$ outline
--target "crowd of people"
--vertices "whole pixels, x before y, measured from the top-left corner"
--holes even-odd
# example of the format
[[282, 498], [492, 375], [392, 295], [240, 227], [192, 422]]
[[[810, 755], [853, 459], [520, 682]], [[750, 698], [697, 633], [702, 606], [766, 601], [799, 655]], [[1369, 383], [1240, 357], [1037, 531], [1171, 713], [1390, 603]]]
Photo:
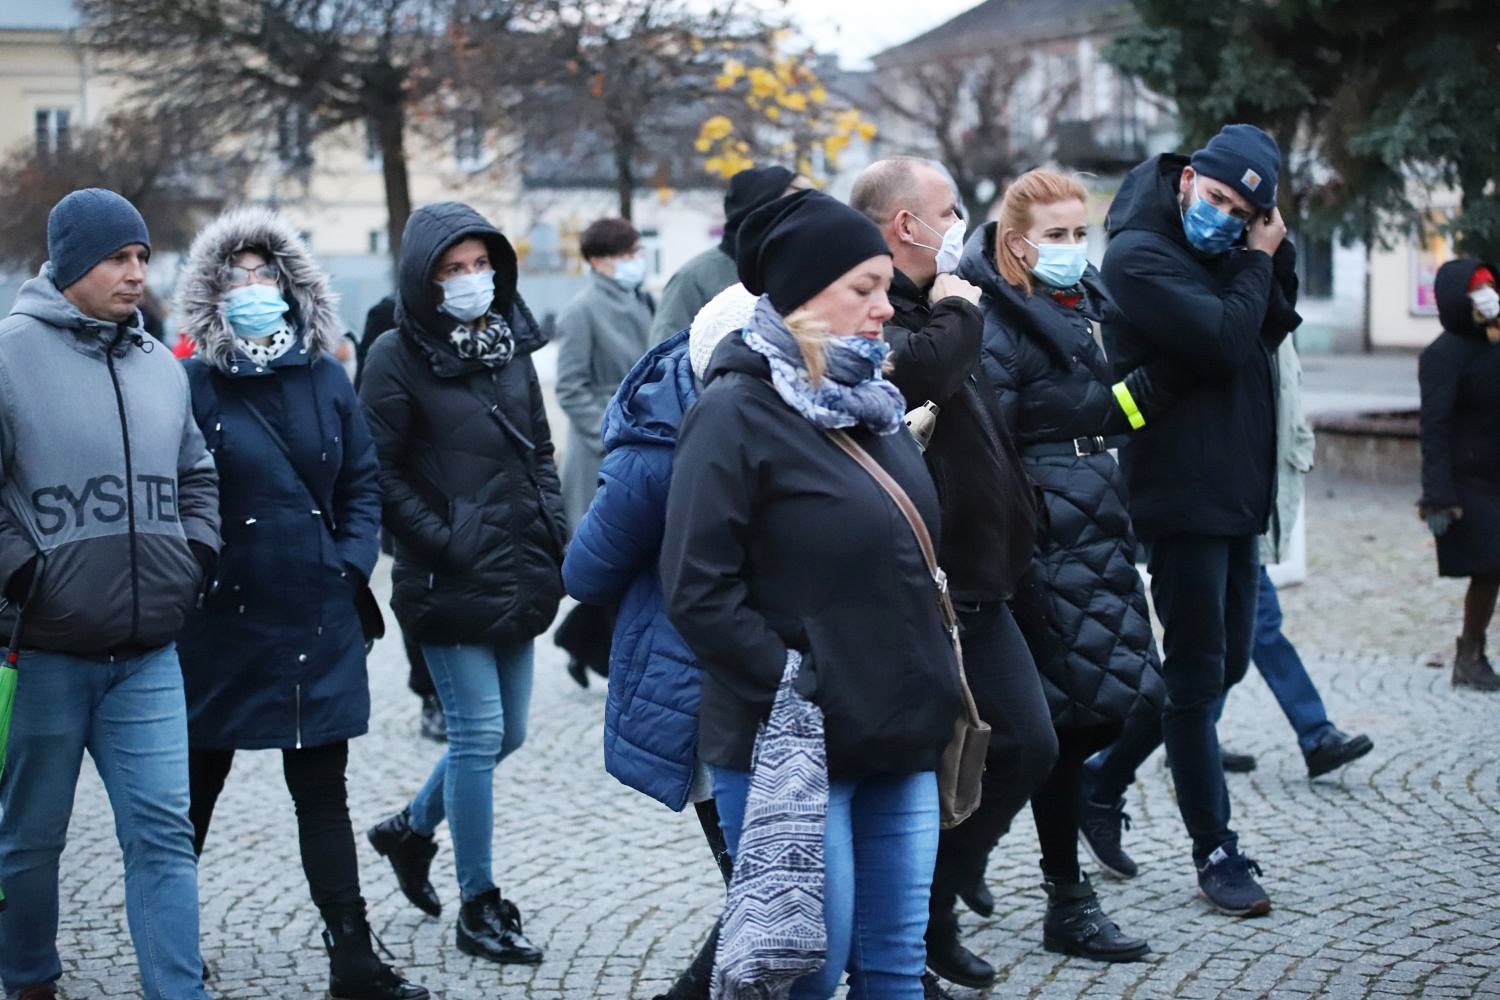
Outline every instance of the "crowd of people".
[[[783, 167], [751, 167], [729, 182], [723, 238], [671, 279], [659, 305], [645, 291], [640, 235], [625, 219], [599, 219], [581, 234], [587, 286], [559, 317], [557, 397], [570, 427], [560, 473], [533, 355], [548, 339], [518, 291], [518, 256], [504, 234], [464, 203], [421, 207], [406, 223], [393, 296], [372, 312], [355, 385], [335, 359], [345, 336], [325, 274], [289, 221], [268, 209], [232, 209], [201, 232], [187, 254], [173, 313], [194, 351], [180, 363], [141, 327], [150, 233], [129, 201], [99, 188], [70, 193], [50, 212], [46, 263], [0, 324], [0, 622], [18, 681], [0, 785], [0, 980], [9, 999], [55, 997], [60, 860], [83, 752], [91, 754], [110, 797], [125, 861], [126, 913], [147, 998], [208, 998], [213, 978], [198, 949], [197, 870], [215, 862], [207, 832], [237, 750], [280, 749], [309, 890], [325, 926], [331, 998], [419, 1000], [429, 993], [377, 957], [362, 894], [346, 782], [349, 741], [369, 728], [368, 652], [386, 624], [369, 584], [383, 541], [393, 556], [391, 605], [424, 703], [423, 730], [447, 743], [419, 792], [365, 832], [413, 908], [438, 918], [436, 829], [447, 821], [459, 898], [454, 947], [496, 964], [544, 961], [495, 875], [493, 773], [526, 739], [535, 647], [568, 593], [580, 603], [556, 630], [575, 681], [607, 677], [603, 756], [609, 774], [676, 811], [693, 804], [727, 893], [725, 911], [663, 1000], [765, 996], [943, 997], [942, 981], [983, 989], [997, 971], [962, 942], [958, 904], [986, 916], [997, 906], [984, 877], [991, 853], [1028, 803], [1039, 838], [1043, 948], [1092, 961], [1135, 962], [1151, 945], [1108, 914], [1078, 855], [1081, 842], [1107, 877], [1133, 878], [1124, 801], [1141, 763], [1164, 744], [1200, 894], [1222, 914], [1259, 917], [1273, 905], [1232, 825], [1225, 772], [1255, 766], [1218, 745], [1216, 721], [1253, 660], [1285, 710], [1313, 778], [1363, 757], [1373, 742], [1337, 729], [1288, 639], [1269, 575], [1297, 516], [1312, 440], [1300, 406], [1296, 256], [1276, 206], [1280, 151], [1262, 129], [1233, 123], [1191, 155], [1156, 155], [1128, 174], [1108, 212], [1102, 267], [1088, 261], [1089, 193], [1075, 177], [1038, 168], [1009, 183], [994, 219], [970, 226], [940, 163], [898, 156], [868, 166], [843, 204]], [[1422, 356], [1423, 515], [1437, 539], [1440, 573], [1471, 578], [1452, 683], [1496, 690], [1483, 642], [1500, 587], [1495, 385], [1500, 376], [1500, 304], [1493, 265], [1466, 257], [1443, 266], [1436, 288], [1446, 333]], [[952, 747], [989, 728], [982, 778]], [[1139, 553], [1165, 640], [1158, 654]]]

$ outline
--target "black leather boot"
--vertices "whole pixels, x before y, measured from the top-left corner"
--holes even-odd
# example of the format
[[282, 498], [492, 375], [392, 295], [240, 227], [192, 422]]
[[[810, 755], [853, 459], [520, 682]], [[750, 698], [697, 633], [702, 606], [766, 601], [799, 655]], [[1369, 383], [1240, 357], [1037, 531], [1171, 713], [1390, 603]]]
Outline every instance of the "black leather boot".
[[1142, 939], [1129, 937], [1104, 913], [1086, 875], [1080, 875], [1076, 881], [1062, 880], [1044, 876], [1043, 887], [1048, 899], [1043, 928], [1043, 944], [1047, 951], [1107, 962], [1127, 962], [1139, 960], [1150, 952], [1149, 944]]
[[543, 951], [526, 939], [522, 931], [521, 916], [515, 904], [501, 898], [499, 889], [492, 889], [462, 904], [457, 925], [457, 945], [461, 952], [504, 964], [537, 964], [542, 960]]
[[433, 838], [420, 835], [411, 827], [408, 812], [404, 810], [372, 827], [367, 833], [367, 839], [378, 854], [387, 858], [392, 865], [401, 891], [410, 902], [424, 913], [437, 918], [441, 912], [441, 903], [429, 877], [430, 865], [437, 851], [437, 844]]
[[408, 982], [376, 956], [372, 946], [372, 936], [362, 903], [323, 907], [321, 911], [326, 925], [323, 938], [330, 960], [329, 996], [334, 1000], [428, 1000], [428, 989]]
[[928, 968], [939, 977], [955, 984], [976, 989], [984, 989], [996, 981], [996, 971], [991, 965], [965, 947], [959, 939], [958, 919], [950, 907], [930, 913], [926, 939]]

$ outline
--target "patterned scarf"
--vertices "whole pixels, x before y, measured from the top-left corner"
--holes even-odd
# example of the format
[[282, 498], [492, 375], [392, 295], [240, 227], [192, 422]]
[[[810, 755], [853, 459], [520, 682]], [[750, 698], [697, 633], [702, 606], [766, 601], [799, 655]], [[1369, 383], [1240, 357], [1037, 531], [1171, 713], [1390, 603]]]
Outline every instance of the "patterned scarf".
[[461, 323], [450, 332], [450, 342], [460, 357], [469, 360], [477, 360], [490, 367], [502, 367], [513, 358], [515, 347], [515, 339], [511, 328], [498, 314], [490, 313], [483, 325], [468, 326]]
[[898, 388], [883, 377], [882, 367], [890, 348], [886, 342], [853, 335], [831, 337], [828, 342], [826, 372], [814, 388], [797, 342], [766, 295], [761, 297], [743, 334], [745, 344], [768, 360], [774, 387], [785, 402], [819, 428], [828, 429], [861, 425], [879, 435], [889, 435], [901, 428], [906, 403]]
[[295, 337], [287, 326], [283, 325], [280, 329], [271, 334], [267, 343], [263, 344], [241, 338], [236, 341], [240, 350], [251, 363], [260, 367], [267, 367], [274, 360], [285, 354], [295, 344]]
[[757, 735], [745, 811], [717, 948], [710, 992], [712, 1000], [785, 1000], [796, 979], [821, 969], [826, 961], [827, 941], [823, 905], [826, 885], [825, 836], [829, 788], [824, 718], [820, 708], [796, 692], [794, 684], [801, 664], [801, 654], [789, 649], [784, 672], [769, 716]]

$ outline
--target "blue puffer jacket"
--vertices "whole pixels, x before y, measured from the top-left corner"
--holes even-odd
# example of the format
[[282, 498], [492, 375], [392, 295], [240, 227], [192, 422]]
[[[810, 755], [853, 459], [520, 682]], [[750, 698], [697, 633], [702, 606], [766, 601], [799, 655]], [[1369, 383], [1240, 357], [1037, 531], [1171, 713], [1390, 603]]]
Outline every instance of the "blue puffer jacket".
[[605, 767], [615, 778], [678, 811], [687, 804], [695, 770], [701, 675], [691, 651], [666, 616], [658, 566], [677, 433], [685, 413], [698, 396], [688, 356], [688, 332], [683, 331], [649, 351], [626, 377], [606, 410], [603, 422], [604, 456], [598, 490], [568, 548], [562, 571], [568, 592], [583, 603], [620, 606], [611, 651], [604, 740]]

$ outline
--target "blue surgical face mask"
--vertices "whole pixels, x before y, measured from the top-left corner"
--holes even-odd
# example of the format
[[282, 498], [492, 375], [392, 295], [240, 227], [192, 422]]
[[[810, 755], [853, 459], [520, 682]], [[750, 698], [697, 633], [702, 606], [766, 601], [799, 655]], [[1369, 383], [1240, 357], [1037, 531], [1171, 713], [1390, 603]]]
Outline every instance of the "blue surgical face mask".
[[941, 232], [914, 214], [911, 216], [927, 229], [940, 237], [940, 245], [936, 247], [923, 243], [913, 241], [913, 245], [936, 251], [935, 263], [937, 274], [950, 274], [957, 271], [961, 258], [966, 227], [962, 220], [956, 220], [946, 231]]
[[1038, 261], [1030, 270], [1034, 276], [1049, 286], [1062, 289], [1071, 288], [1080, 281], [1089, 263], [1086, 243], [1046, 243], [1038, 245], [1022, 237], [1024, 241], [1038, 251]]
[[1183, 214], [1183, 225], [1186, 238], [1193, 247], [1205, 254], [1218, 255], [1228, 251], [1243, 234], [1246, 224], [1244, 220], [1236, 218], [1199, 197], [1195, 178], [1193, 185], [1193, 198], [1188, 208]]
[[443, 292], [443, 301], [437, 308], [464, 323], [469, 323], [486, 314], [492, 306], [495, 294], [494, 271], [486, 270], [461, 275], [438, 282]]
[[630, 289], [638, 288], [644, 280], [647, 268], [645, 259], [641, 256], [619, 258], [615, 263], [613, 279]]
[[222, 307], [229, 325], [237, 337], [249, 339], [268, 336], [281, 327], [290, 308], [277, 287], [263, 284], [253, 284], [232, 289], [224, 297]]

